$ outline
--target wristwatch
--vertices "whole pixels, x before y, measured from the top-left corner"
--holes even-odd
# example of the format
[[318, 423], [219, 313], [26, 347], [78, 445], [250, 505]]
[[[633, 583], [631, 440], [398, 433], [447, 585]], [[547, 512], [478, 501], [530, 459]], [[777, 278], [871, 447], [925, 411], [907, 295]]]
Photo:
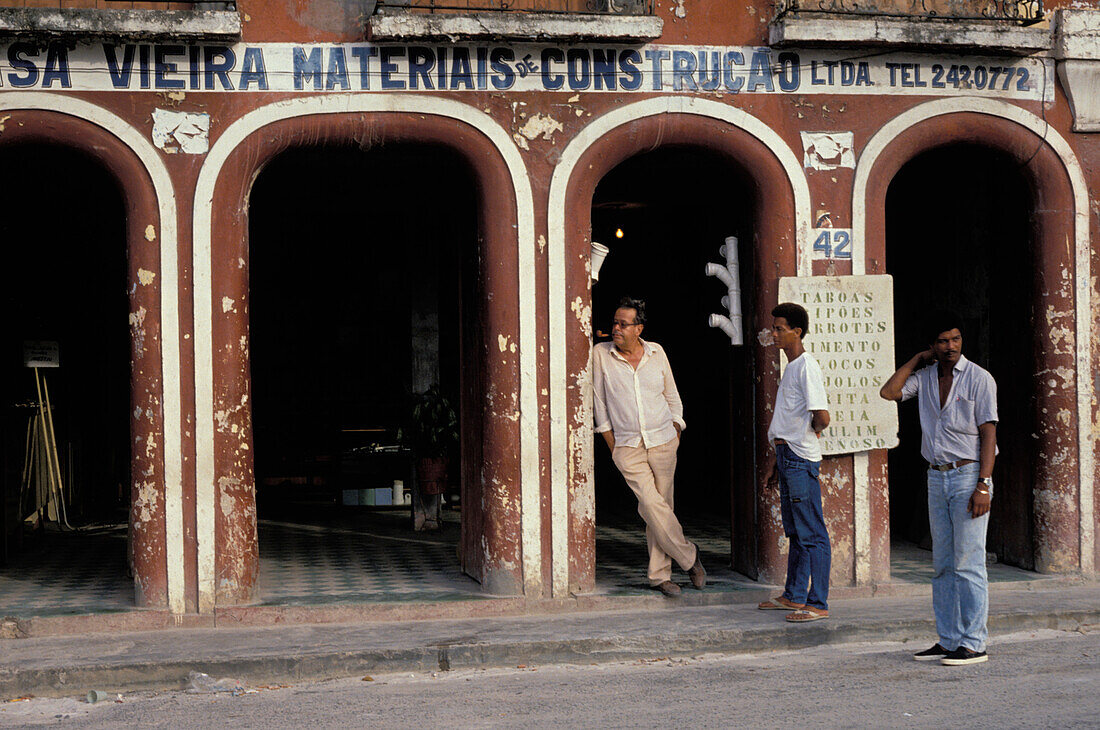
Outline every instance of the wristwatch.
[[991, 477], [983, 477], [978, 479], [978, 484], [984, 486], [986, 489], [977, 489], [978, 493], [983, 494], [989, 494], [989, 490], [993, 487], [993, 481]]

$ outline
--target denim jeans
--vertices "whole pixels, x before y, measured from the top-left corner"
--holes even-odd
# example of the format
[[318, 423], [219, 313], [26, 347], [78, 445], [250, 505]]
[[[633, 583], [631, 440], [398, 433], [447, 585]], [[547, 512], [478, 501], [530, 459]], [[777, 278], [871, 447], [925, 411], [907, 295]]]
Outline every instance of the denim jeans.
[[784, 532], [789, 541], [788, 565], [784, 597], [793, 602], [827, 610], [827, 602], [831, 561], [831, 547], [823, 516], [819, 476], [820, 462], [812, 462], [798, 456], [785, 444], [777, 444], [776, 454], [780, 488], [781, 510]]
[[940, 645], [951, 652], [961, 645], [975, 651], [984, 651], [987, 639], [988, 587], [986, 565], [986, 534], [990, 514], [973, 519], [968, 511], [968, 502], [977, 485], [980, 465], [976, 462], [948, 471], [927, 470], [929, 519], [933, 544], [933, 605]]

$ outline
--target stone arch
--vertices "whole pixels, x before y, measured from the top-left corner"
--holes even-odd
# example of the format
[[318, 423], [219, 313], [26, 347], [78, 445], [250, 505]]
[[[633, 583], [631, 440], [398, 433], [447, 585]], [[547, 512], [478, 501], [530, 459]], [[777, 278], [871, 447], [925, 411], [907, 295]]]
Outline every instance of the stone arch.
[[[139, 606], [166, 607], [174, 613], [184, 613], [182, 448], [177, 249], [177, 214], [172, 181], [162, 158], [146, 137], [117, 115], [97, 105], [64, 95], [38, 91], [0, 95], [0, 111], [10, 114], [0, 145], [33, 141], [75, 149], [93, 158], [117, 180], [127, 215], [128, 265], [132, 310], [145, 312], [142, 322], [132, 326], [132, 338], [140, 334], [145, 343], [131, 365], [131, 410], [152, 416], [134, 417], [131, 423], [131, 460], [133, 477], [131, 517], [136, 601]], [[151, 281], [142, 284], [138, 272], [143, 269], [156, 275]]]
[[[1018, 161], [1038, 208], [1035, 240], [1047, 272], [1041, 274], [1052, 292], [1059, 287], [1059, 256], [1068, 240], [1074, 242], [1063, 264], [1073, 272], [1073, 293], [1065, 299], [1075, 316], [1073, 356], [1056, 356], [1046, 348], [1040, 367], [1068, 368], [1075, 373], [1071, 399], [1040, 395], [1040, 408], [1053, 414], [1067, 407], [1076, 414], [1076, 449], [1058, 464], [1041, 467], [1040, 485], [1059, 506], [1045, 499], [1036, 501], [1036, 568], [1046, 571], [1080, 570], [1087, 573], [1095, 570], [1094, 507], [1094, 460], [1092, 428], [1093, 385], [1090, 379], [1092, 352], [1088, 192], [1084, 173], [1067, 141], [1045, 121], [1029, 111], [1001, 101], [968, 98], [938, 100], [919, 105], [890, 120], [868, 142], [860, 154], [853, 183], [853, 273], [876, 273], [884, 253], [884, 204], [887, 187], [899, 168], [919, 153], [953, 142], [964, 142], [996, 150]], [[872, 504], [868, 479], [857, 474], [856, 514], [883, 514], [883, 505]], [[1055, 424], [1040, 418], [1041, 451], [1055, 453], [1055, 431], [1064, 430], [1064, 424]], [[1070, 515], [1062, 508], [1067, 498], [1077, 509]], [[1040, 336], [1050, 341], [1049, 323]]]
[[[280, 102], [254, 110], [229, 126], [211, 149], [197, 182], [194, 224], [197, 482], [199, 611], [210, 612], [216, 604], [248, 600], [256, 580], [254, 492], [252, 488], [246, 351], [233, 345], [246, 328], [247, 277], [232, 273], [238, 259], [247, 260], [246, 228], [238, 206], [245, 206], [251, 185], [266, 161], [284, 149], [329, 141], [356, 140], [364, 134], [391, 141], [428, 142], [449, 146], [467, 159], [480, 189], [483, 244], [486, 248], [486, 286], [494, 288], [495, 299], [483, 323], [487, 331], [518, 341], [518, 350], [485, 360], [487, 380], [509, 403], [516, 392], [515, 407], [487, 413], [482, 434], [485, 444], [482, 482], [488, 507], [479, 541], [463, 539], [466, 548], [480, 550], [472, 568], [487, 592], [540, 595], [540, 526], [538, 516], [538, 459], [534, 329], [534, 218], [530, 185], [524, 164], [511, 138], [485, 113], [456, 101], [403, 95], [381, 96], [327, 95]], [[215, 411], [225, 416], [218, 424], [236, 424], [243, 435], [235, 444], [215, 424]], [[234, 518], [226, 518], [222, 508], [228, 498]], [[493, 201], [505, 206], [488, 214]], [[228, 299], [242, 303], [237, 307], [223, 305]], [[235, 202], [214, 208], [214, 200]]]
[[[775, 257], [775, 268], [765, 273], [758, 269], [758, 301], [773, 301], [777, 295], [778, 275], [809, 274], [810, 195], [804, 171], [788, 143], [766, 124], [738, 108], [705, 99], [678, 97], [650, 99], [625, 106], [594, 120], [564, 149], [551, 181], [548, 224], [551, 433], [550, 446], [554, 596], [563, 596], [574, 590], [590, 590], [594, 583], [594, 504], [593, 500], [590, 401], [587, 380], [591, 291], [588, 276], [588, 229], [592, 194], [598, 181], [616, 165], [637, 154], [667, 144], [688, 145], [710, 150], [752, 171], [757, 211], [757, 239], [767, 243], [758, 247], [757, 267], [765, 251]], [[771, 398], [777, 384], [776, 374], [763, 367], [763, 356], [757, 351], [757, 370], [763, 377], [757, 388], [758, 397]], [[778, 565], [778, 539], [773, 550], [768, 546], [757, 564]], [[761, 528], [770, 534], [782, 528], [770, 522]], [[760, 207], [765, 198], [772, 207], [765, 216]], [[764, 449], [763, 434], [757, 435], [758, 449]], [[582, 312], [589, 312], [589, 321], [582, 322]]]

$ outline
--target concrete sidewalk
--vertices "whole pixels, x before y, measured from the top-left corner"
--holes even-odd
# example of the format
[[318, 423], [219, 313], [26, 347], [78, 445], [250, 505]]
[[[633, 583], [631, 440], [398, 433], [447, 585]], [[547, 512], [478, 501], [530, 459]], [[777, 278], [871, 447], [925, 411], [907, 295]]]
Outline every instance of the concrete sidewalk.
[[[798, 626], [783, 621], [784, 611], [758, 611], [752, 603], [665, 600], [617, 608], [614, 601], [591, 606], [597, 610], [444, 619], [312, 624], [274, 624], [243, 627], [197, 628], [121, 633], [96, 633], [0, 640], [0, 700], [26, 695], [81, 695], [91, 688], [111, 691], [184, 688], [189, 671], [197, 670], [218, 678], [231, 677], [250, 685], [297, 682], [388, 671], [446, 670], [454, 668], [598, 662], [708, 653], [754, 653], [824, 644], [875, 640], [912, 641], [915, 650], [935, 642], [930, 592], [925, 589], [902, 596], [833, 599], [830, 619]], [[1076, 580], [1048, 580], [992, 587], [990, 612], [991, 656], [996, 657], [996, 634], [1031, 629], [1100, 630], [1100, 584]]]

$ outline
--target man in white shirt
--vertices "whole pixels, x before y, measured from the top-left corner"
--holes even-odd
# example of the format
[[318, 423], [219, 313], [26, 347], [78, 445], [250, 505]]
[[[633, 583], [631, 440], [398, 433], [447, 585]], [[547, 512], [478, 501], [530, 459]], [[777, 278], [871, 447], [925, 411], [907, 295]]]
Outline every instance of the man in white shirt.
[[932, 314], [926, 330], [931, 346], [903, 364], [879, 391], [882, 398], [899, 402], [917, 397], [922, 434], [921, 454], [930, 466], [927, 472], [929, 518], [933, 544], [933, 606], [939, 639], [931, 648], [914, 654], [917, 661], [937, 661], [950, 666], [987, 662], [988, 584], [986, 566], [986, 535], [992, 496], [992, 472], [996, 455], [997, 391], [994, 376], [962, 355], [961, 319], [950, 311]]
[[646, 535], [649, 554], [648, 575], [651, 585], [670, 597], [680, 595], [680, 587], [670, 579], [673, 560], [688, 573], [694, 588], [703, 589], [707, 577], [695, 545], [687, 541], [673, 510], [673, 484], [680, 434], [685, 427], [682, 404], [665, 351], [658, 345], [640, 338], [646, 319], [645, 302], [638, 299], [624, 298], [615, 313], [611, 342], [594, 345], [592, 356], [595, 432], [602, 434], [612, 453], [613, 461], [638, 499], [638, 509], [647, 526]]
[[773, 416], [767, 436], [775, 451], [775, 461], [767, 484], [772, 488], [779, 482], [782, 522], [789, 544], [786, 584], [782, 595], [759, 604], [758, 608], [765, 610], [789, 610], [786, 620], [796, 624], [828, 618], [828, 593], [831, 564], [831, 550], [828, 532], [824, 523], [819, 475], [822, 456], [819, 444], [820, 433], [829, 425], [830, 419], [822, 372], [818, 363], [804, 347], [802, 341], [808, 331], [809, 319], [807, 311], [797, 303], [781, 303], [772, 310], [774, 344], [784, 351], [788, 362], [778, 386]]

